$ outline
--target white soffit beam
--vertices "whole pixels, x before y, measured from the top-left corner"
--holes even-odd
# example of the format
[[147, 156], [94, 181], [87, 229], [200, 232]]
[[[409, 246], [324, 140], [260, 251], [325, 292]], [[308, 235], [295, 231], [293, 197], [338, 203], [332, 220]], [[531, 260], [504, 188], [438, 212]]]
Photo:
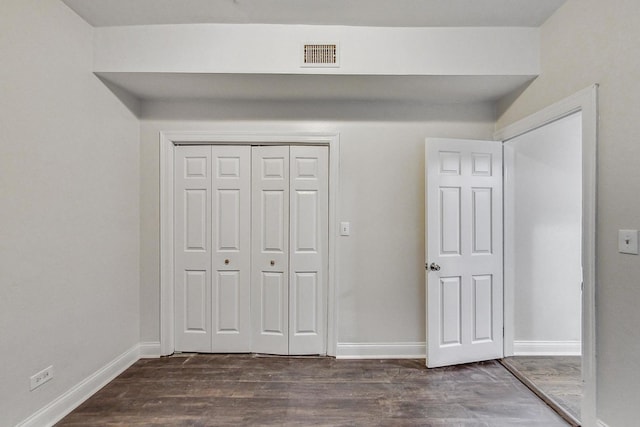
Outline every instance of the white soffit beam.
[[[527, 76], [539, 74], [540, 65], [539, 44], [539, 30], [535, 28], [401, 28], [269, 25], [202, 24], [198, 25], [169, 25], [96, 28], [94, 40], [94, 72], [218, 73], [269, 74], [405, 75], [458, 76]], [[333, 42], [340, 44], [340, 68], [301, 68], [302, 43]]]

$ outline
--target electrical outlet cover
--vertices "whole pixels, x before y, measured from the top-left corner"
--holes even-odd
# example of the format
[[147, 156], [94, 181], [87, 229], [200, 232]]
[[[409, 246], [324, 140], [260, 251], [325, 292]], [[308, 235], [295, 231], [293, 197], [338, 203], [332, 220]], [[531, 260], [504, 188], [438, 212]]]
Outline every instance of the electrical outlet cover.
[[619, 230], [619, 234], [618, 238], [619, 248], [618, 248], [620, 253], [639, 255], [638, 244], [638, 230]]
[[30, 390], [34, 390], [34, 389], [39, 387], [53, 378], [53, 367], [52, 365], [37, 373], [30, 377]]

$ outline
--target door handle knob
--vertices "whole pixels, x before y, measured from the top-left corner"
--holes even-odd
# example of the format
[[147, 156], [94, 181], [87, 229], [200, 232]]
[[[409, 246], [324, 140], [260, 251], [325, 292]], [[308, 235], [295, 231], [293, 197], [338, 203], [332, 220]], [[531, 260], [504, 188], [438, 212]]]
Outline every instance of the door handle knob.
[[440, 271], [441, 267], [437, 264], [434, 262], [427, 267], [429, 271]]
[[225, 265], [227, 265], [231, 262], [230, 261], [229, 259], [225, 259], [224, 262]]
[[273, 260], [271, 260], [270, 263], [271, 266], [274, 266], [275, 265], [275, 261]]

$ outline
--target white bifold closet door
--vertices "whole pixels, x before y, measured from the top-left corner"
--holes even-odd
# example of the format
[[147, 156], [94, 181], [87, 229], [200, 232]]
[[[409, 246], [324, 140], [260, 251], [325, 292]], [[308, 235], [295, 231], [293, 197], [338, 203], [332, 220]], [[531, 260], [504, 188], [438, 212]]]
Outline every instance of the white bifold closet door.
[[250, 280], [251, 272], [250, 220], [251, 216], [251, 148], [247, 146], [181, 146], [176, 150], [175, 173], [175, 351], [219, 352], [248, 352], [251, 345]]
[[324, 354], [326, 350], [326, 295], [328, 263], [328, 147], [288, 146], [180, 146], [176, 148], [175, 167], [175, 351], [218, 352], [254, 352], [278, 354]]
[[282, 146], [253, 147], [253, 171], [252, 248], [253, 252], [252, 283], [253, 351], [262, 353], [283, 354], [325, 354], [326, 301], [328, 220], [328, 151], [326, 147]]

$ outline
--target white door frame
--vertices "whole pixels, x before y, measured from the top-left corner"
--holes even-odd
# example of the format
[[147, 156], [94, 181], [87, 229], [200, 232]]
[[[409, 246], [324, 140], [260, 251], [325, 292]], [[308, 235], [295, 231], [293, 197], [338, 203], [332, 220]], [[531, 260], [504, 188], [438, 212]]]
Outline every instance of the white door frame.
[[185, 131], [183, 132], [160, 132], [159, 148], [160, 152], [160, 355], [170, 355], [175, 351], [174, 336], [174, 200], [173, 190], [174, 182], [174, 155], [176, 145], [187, 144], [258, 145], [323, 145], [329, 147], [329, 232], [328, 253], [327, 324], [326, 346], [328, 355], [335, 356], [337, 344], [337, 246], [336, 241], [338, 229], [337, 214], [340, 142], [338, 133], [233, 133]]
[[[596, 425], [596, 316], [595, 305], [596, 283], [596, 197], [597, 167], [596, 169], [598, 125], [597, 94], [598, 84], [583, 90], [515, 123], [497, 131], [493, 138], [504, 142], [563, 118], [577, 112], [582, 112], [582, 266], [583, 282], [582, 305], [582, 373], [584, 385], [581, 413], [581, 422], [585, 425]], [[510, 267], [505, 264], [504, 297], [505, 356], [513, 355], [514, 326], [514, 283], [508, 279], [513, 276], [507, 271]]]

